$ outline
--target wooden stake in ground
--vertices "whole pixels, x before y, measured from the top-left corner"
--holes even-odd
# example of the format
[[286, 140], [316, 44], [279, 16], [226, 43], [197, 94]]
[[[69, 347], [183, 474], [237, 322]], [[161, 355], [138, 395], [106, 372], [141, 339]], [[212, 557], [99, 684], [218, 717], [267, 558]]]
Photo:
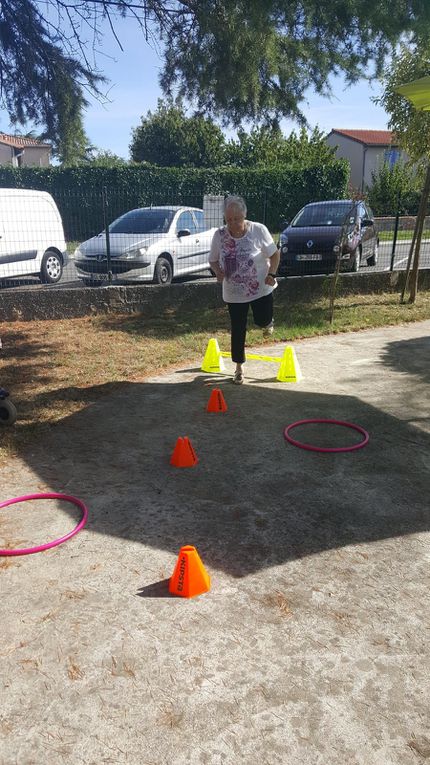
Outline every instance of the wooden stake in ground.
[[420, 205], [416, 224], [417, 232], [413, 265], [411, 275], [411, 286], [409, 299], [409, 303], [414, 303], [418, 289], [418, 280], [419, 264], [421, 244], [422, 234], [426, 215], [427, 205], [430, 193], [430, 164], [428, 164], [427, 168], [425, 181], [420, 202]]

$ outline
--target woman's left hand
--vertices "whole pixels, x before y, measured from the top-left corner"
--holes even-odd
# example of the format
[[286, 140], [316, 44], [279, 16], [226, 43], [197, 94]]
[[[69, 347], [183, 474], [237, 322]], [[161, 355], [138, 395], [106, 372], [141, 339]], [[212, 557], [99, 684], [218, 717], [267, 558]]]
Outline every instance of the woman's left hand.
[[267, 275], [265, 279], [265, 284], [270, 286], [274, 286], [276, 283], [276, 279], [273, 277], [269, 275]]

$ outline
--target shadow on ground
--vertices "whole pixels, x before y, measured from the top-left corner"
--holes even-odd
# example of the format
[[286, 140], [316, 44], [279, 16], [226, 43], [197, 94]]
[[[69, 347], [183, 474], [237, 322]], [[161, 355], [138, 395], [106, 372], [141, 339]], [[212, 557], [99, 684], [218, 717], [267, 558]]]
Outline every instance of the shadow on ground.
[[[80, 412], [61, 421], [37, 444], [20, 455], [48, 487], [78, 496], [89, 505], [89, 522], [85, 534], [106, 535], [130, 540], [147, 546], [176, 554], [182, 544], [195, 544], [207, 565], [238, 577], [329, 549], [429, 530], [430, 514], [428, 508], [430, 435], [352, 396], [310, 392], [284, 385], [248, 384], [238, 388], [222, 380], [188, 371], [140, 384], [121, 384]], [[355, 422], [370, 431], [370, 443], [362, 450], [343, 454], [311, 453], [284, 443], [284, 426], [301, 418], [328, 417]], [[190, 470], [170, 467], [169, 460], [178, 436], [189, 435], [200, 462]], [[296, 436], [333, 446], [358, 440], [351, 431], [301, 431]], [[229, 407], [227, 414], [207, 414], [204, 407], [215, 384], [221, 386]], [[409, 345], [404, 359], [414, 358], [415, 351]], [[388, 349], [388, 362], [394, 363]]]
[[426, 383], [430, 383], [430, 336], [422, 336], [422, 337], [406, 339], [387, 343], [387, 345], [381, 359], [383, 364], [395, 370], [408, 374], [412, 374], [420, 378]]

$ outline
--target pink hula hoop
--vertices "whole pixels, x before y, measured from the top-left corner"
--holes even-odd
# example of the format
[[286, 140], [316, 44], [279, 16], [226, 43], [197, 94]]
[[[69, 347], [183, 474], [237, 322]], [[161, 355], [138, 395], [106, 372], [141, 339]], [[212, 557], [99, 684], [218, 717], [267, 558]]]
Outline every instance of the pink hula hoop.
[[71, 538], [81, 530], [86, 524], [88, 517], [88, 511], [84, 503], [80, 500], [72, 496], [66, 495], [59, 493], [42, 493], [40, 494], [33, 494], [25, 495], [10, 499], [0, 503], [0, 509], [7, 506], [17, 503], [31, 500], [48, 499], [60, 499], [71, 503], [79, 507], [82, 512], [82, 517], [78, 524], [68, 533], [60, 538], [44, 544], [28, 548], [16, 549], [0, 549], [0, 556], [14, 556], [31, 554], [43, 551], [59, 545]]
[[[344, 421], [333, 419], [323, 419], [317, 418], [315, 419], [306, 419], [294, 422], [286, 427], [284, 431], [284, 437], [288, 442], [297, 447], [307, 450], [326, 453], [351, 452], [362, 448], [369, 442], [369, 434], [365, 429], [358, 425]], [[312, 424], [315, 423], [325, 423], [337, 425], [349, 428], [357, 431], [364, 436], [363, 440], [356, 444], [344, 447], [320, 447], [301, 442], [291, 437], [289, 431], [303, 424]]]

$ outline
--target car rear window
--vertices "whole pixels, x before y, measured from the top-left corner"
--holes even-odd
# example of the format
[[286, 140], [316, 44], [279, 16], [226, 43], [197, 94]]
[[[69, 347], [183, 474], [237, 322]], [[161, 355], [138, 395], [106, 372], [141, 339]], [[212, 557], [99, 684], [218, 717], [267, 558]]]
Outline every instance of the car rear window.
[[126, 213], [111, 224], [109, 228], [110, 233], [121, 234], [144, 234], [167, 233], [174, 215], [174, 211], [166, 210], [137, 209]]
[[347, 202], [343, 204], [329, 205], [314, 205], [303, 208], [292, 221], [291, 226], [296, 227], [329, 226], [339, 226], [344, 223], [346, 214], [351, 210], [351, 204]]

